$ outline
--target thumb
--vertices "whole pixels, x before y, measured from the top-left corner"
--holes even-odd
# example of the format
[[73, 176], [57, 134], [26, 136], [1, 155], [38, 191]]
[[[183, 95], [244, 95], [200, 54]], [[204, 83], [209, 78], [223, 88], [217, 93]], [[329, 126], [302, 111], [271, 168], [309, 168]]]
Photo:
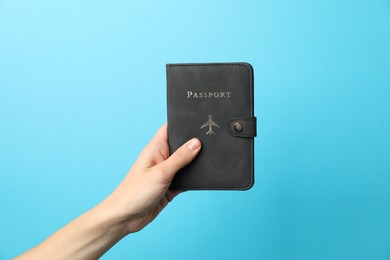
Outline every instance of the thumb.
[[178, 170], [179, 170], [188, 164], [196, 157], [199, 152], [201, 148], [201, 143], [199, 139], [193, 138], [185, 143], [172, 154], [168, 159], [158, 165], [161, 167], [163, 173], [168, 179], [172, 179]]

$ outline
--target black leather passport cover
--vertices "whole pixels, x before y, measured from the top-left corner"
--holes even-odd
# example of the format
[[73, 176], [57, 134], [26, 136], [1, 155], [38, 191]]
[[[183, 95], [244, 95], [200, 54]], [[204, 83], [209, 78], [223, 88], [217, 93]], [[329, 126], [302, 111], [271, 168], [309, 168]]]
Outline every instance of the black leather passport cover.
[[177, 173], [170, 187], [172, 189], [199, 190], [248, 190], [254, 185], [254, 138], [256, 134], [256, 120], [254, 116], [253, 79], [253, 67], [247, 63], [207, 63], [197, 64], [167, 64], [167, 101], [168, 123], [168, 137], [170, 152], [172, 153], [188, 140], [194, 137], [200, 138], [203, 146], [196, 159]]

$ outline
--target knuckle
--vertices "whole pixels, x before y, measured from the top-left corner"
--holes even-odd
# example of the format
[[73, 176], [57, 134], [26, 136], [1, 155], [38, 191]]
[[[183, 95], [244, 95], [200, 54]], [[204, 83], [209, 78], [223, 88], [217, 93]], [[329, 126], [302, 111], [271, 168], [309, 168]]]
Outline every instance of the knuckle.
[[168, 184], [172, 181], [172, 177], [173, 178], [170, 170], [166, 167], [158, 167], [158, 174], [156, 174], [157, 177], [159, 182], [163, 184]]

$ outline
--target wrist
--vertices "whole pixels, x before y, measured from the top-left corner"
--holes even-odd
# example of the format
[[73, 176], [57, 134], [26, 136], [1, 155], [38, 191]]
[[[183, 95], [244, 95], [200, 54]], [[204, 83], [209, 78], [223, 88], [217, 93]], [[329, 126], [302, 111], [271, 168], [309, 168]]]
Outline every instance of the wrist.
[[114, 194], [112, 194], [90, 211], [95, 215], [100, 216], [102, 226], [114, 233], [118, 235], [123, 237], [131, 233], [139, 231], [135, 227], [138, 220], [142, 218], [139, 214], [130, 209], [129, 205], [124, 205], [120, 200], [116, 198]]

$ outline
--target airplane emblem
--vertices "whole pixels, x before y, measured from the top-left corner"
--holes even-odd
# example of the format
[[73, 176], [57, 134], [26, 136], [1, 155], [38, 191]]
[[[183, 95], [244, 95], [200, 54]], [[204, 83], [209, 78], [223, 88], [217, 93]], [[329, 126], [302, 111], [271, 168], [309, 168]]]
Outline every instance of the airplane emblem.
[[201, 129], [207, 126], [209, 127], [209, 129], [206, 133], [206, 135], [216, 135], [214, 131], [212, 130], [212, 126], [214, 126], [218, 128], [220, 128], [220, 127], [217, 123], [212, 120], [212, 116], [210, 114], [208, 117], [208, 121], [206, 122], [200, 127]]

